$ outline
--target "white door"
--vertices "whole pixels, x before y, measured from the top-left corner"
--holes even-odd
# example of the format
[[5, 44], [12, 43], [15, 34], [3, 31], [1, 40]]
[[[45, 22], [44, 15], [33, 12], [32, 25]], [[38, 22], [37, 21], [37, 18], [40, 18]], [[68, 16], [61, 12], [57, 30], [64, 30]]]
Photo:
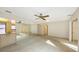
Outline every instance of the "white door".
[[5, 24], [0, 23], [0, 34], [5, 34], [5, 28], [6, 30], [5, 25]]

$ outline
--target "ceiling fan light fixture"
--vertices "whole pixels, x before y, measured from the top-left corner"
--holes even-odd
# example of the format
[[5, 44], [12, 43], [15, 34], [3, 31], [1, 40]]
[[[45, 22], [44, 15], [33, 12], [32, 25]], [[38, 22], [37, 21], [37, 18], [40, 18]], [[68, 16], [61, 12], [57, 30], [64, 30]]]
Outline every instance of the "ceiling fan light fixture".
[[49, 17], [49, 15], [43, 15], [41, 12], [40, 15], [34, 15], [37, 17], [43, 20], [46, 20], [47, 17]]

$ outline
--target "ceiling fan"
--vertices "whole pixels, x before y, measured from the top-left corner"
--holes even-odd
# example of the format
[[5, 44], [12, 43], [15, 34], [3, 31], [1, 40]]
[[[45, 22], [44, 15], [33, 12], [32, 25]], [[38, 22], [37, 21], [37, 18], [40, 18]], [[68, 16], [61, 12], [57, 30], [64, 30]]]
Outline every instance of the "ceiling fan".
[[43, 15], [41, 12], [40, 15], [34, 15], [37, 17], [43, 20], [46, 20], [47, 17], [49, 17], [49, 15]]

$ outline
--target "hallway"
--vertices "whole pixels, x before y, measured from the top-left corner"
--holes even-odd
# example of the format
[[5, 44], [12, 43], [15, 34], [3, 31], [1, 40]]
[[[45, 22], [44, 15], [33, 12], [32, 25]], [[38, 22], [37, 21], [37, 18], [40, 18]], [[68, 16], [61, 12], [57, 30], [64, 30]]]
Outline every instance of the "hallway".
[[[32, 35], [31, 36], [27, 35], [19, 38], [20, 40], [17, 41], [16, 44], [11, 45], [3, 48], [1, 50], [0, 48], [0, 52], [75, 52], [75, 50], [70, 48], [70, 47], [67, 46], [63, 43], [69, 43], [68, 41], [66, 40], [53, 37], [54, 38], [50, 37], [46, 37], [42, 36], [44, 37]], [[76, 50], [77, 48], [77, 44], [74, 43], [70, 43], [71, 44], [74, 46], [76, 46]], [[62, 40], [62, 41], [61, 42], [61, 40]]]

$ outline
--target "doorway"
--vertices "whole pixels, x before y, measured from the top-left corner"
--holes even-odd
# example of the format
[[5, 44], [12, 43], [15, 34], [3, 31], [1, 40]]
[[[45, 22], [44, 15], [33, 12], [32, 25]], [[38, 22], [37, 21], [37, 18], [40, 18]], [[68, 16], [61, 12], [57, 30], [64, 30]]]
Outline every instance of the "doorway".
[[72, 41], [78, 41], [77, 37], [78, 27], [78, 19], [74, 19], [76, 20], [73, 20], [72, 25]]
[[38, 24], [38, 34], [40, 35], [44, 35], [44, 36], [48, 35], [48, 25], [46, 24]]

